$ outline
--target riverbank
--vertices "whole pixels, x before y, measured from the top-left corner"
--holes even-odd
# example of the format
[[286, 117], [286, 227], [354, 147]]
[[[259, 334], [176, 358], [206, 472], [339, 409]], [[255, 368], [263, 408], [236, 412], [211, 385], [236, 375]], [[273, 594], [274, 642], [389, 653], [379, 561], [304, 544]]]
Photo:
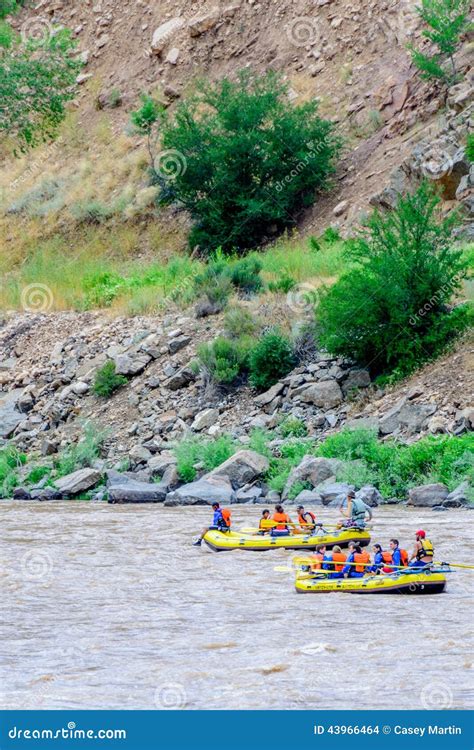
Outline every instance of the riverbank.
[[[341, 594], [307, 598], [295, 594], [293, 575], [274, 572], [274, 567], [289, 560], [290, 552], [214, 554], [190, 547], [192, 536], [209, 521], [209, 509], [115, 506], [99, 503], [38, 503], [4, 502], [0, 504], [0, 520], [3, 530], [4, 617], [0, 627], [2, 660], [8, 669], [2, 680], [2, 703], [5, 708], [108, 709], [288, 709], [473, 708], [469, 691], [472, 660], [471, 605], [472, 590], [470, 573], [451, 573], [446, 593], [431, 597], [357, 597]], [[385, 545], [394, 534], [407, 547], [421, 525], [435, 543], [437, 559], [469, 563], [469, 511], [455, 510], [448, 514], [434, 514], [430, 510], [387, 507], [375, 510], [372, 539]], [[257, 508], [235, 507], [235, 525], [254, 523], [259, 513]], [[414, 664], [424, 673], [423, 684], [413, 684]], [[336, 511], [323, 509], [323, 520], [335, 522]]]

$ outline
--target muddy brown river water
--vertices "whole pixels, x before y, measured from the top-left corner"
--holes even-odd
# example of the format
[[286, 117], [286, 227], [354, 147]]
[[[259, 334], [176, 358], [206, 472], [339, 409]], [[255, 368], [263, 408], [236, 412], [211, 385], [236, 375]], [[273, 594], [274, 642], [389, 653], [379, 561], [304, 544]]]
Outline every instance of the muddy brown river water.
[[[292, 574], [273, 571], [292, 556], [289, 551], [215, 553], [189, 546], [193, 536], [210, 518], [209, 508], [166, 509], [160, 506], [122, 506], [78, 502], [36, 503], [0, 502], [1, 553], [0, 693], [2, 708], [17, 709], [180, 709], [473, 708], [472, 594], [474, 572], [452, 573], [445, 594], [427, 597], [328, 595], [297, 595], [294, 590]], [[472, 563], [472, 536], [468, 530], [471, 511], [438, 512], [393, 507], [376, 509], [371, 540], [385, 544], [395, 534], [406, 547], [417, 527], [425, 527], [436, 546], [436, 559]], [[260, 513], [259, 507], [233, 507], [234, 525], [255, 523]], [[336, 515], [326, 509], [321, 517], [329, 523]]]

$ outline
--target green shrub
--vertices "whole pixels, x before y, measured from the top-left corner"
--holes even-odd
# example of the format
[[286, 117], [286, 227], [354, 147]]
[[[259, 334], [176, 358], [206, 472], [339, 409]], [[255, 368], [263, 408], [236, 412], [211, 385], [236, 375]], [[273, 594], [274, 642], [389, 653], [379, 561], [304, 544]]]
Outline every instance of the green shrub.
[[36, 466], [30, 471], [26, 478], [26, 482], [29, 484], [36, 484], [44, 478], [49, 476], [52, 470], [51, 466]]
[[84, 277], [82, 285], [84, 293], [84, 308], [89, 309], [99, 307], [106, 307], [110, 306], [116, 297], [124, 290], [126, 282], [122, 277], [115, 273], [106, 271], [99, 271]]
[[253, 387], [259, 390], [266, 390], [276, 383], [280, 378], [288, 374], [295, 364], [295, 360], [291, 345], [278, 331], [271, 331], [265, 334], [251, 351], [249, 363], [250, 371], [250, 381]]
[[61, 477], [73, 472], [81, 468], [90, 467], [100, 456], [102, 446], [107, 436], [107, 431], [99, 429], [97, 425], [87, 422], [83, 428], [83, 436], [78, 442], [67, 447], [58, 457], [55, 462], [57, 477]]
[[271, 436], [269, 432], [263, 429], [259, 428], [255, 428], [250, 432], [250, 437], [249, 448], [254, 451], [270, 459], [272, 455], [268, 444], [271, 439]]
[[308, 242], [309, 247], [312, 252], [319, 252], [321, 249], [321, 245], [317, 238], [313, 236], [310, 236]]
[[357, 265], [343, 276], [323, 294], [316, 312], [321, 344], [330, 352], [351, 358], [370, 369], [374, 375], [396, 371], [398, 376], [407, 374], [431, 357], [437, 355], [449, 341], [469, 324], [469, 306], [460, 306], [451, 312], [446, 306], [467, 273], [467, 264], [462, 251], [453, 247], [452, 232], [457, 217], [442, 218], [438, 213], [439, 196], [424, 182], [415, 194], [400, 198], [394, 211], [383, 215], [375, 211], [361, 235], [349, 245], [349, 254]]
[[194, 436], [184, 439], [179, 443], [174, 446], [174, 451], [177, 461], [177, 471], [182, 481], [187, 482], [193, 482], [197, 475], [196, 464], [202, 464], [202, 468], [207, 472], [217, 467], [235, 453], [237, 447], [233, 440], [227, 435], [223, 435], [213, 440], [204, 440], [200, 437]]
[[18, 469], [26, 463], [26, 456], [12, 446], [8, 446], [5, 448], [0, 449], [0, 496], [8, 496], [17, 485], [19, 480]]
[[306, 425], [303, 420], [297, 418], [292, 416], [288, 416], [283, 420], [279, 426], [280, 433], [284, 438], [293, 437], [303, 437], [307, 436], [308, 432]]
[[335, 243], [341, 241], [340, 231], [334, 227], [330, 226], [326, 228], [322, 235], [322, 240], [326, 243], [330, 245]]
[[295, 106], [289, 102], [287, 85], [274, 72], [258, 78], [248, 71], [240, 73], [236, 82], [224, 79], [215, 84], [201, 84], [196, 95], [178, 106], [174, 119], [164, 124], [162, 142], [163, 148], [178, 153], [180, 166], [168, 180], [170, 196], [184, 205], [196, 222], [190, 236], [190, 245], [207, 254], [220, 246], [225, 252], [242, 251], [259, 245], [269, 233], [295, 223], [294, 217], [297, 212], [314, 201], [315, 192], [327, 187], [339, 146], [332, 123], [318, 117], [316, 100]]
[[423, 36], [438, 50], [433, 54], [425, 54], [411, 45], [409, 46], [414, 64], [421, 71], [421, 77], [428, 80], [433, 79], [440, 79], [449, 84], [457, 78], [457, 71], [455, 61], [455, 54], [460, 45], [462, 36], [469, 26], [470, 0], [421, 0], [421, 4], [416, 7], [417, 13], [425, 23], [427, 28], [423, 32]]
[[82, 201], [72, 205], [71, 208], [71, 213], [73, 217], [78, 223], [89, 224], [102, 224], [111, 216], [113, 212], [112, 208], [104, 204], [97, 200], [92, 200], [88, 201]]
[[312, 489], [311, 483], [307, 481], [296, 481], [291, 487], [288, 493], [288, 499], [293, 500], [303, 491]]
[[233, 306], [228, 309], [225, 314], [224, 323], [225, 331], [228, 336], [233, 339], [237, 339], [243, 336], [250, 336], [255, 333], [259, 326], [259, 322], [251, 312], [245, 308], [240, 306]]
[[211, 381], [224, 385], [230, 385], [236, 381], [238, 377], [248, 370], [248, 362], [250, 346], [249, 340], [242, 338], [235, 340], [228, 339], [223, 337], [219, 337], [208, 344], [203, 344], [198, 347], [198, 360], [200, 367], [207, 375]]
[[466, 155], [468, 159], [471, 163], [474, 163], [474, 133], [470, 133], [467, 137], [466, 150]]
[[104, 398], [108, 398], [119, 388], [127, 383], [127, 378], [116, 373], [116, 368], [115, 364], [112, 360], [108, 360], [103, 366], [96, 371], [93, 386], [93, 390], [96, 395]]
[[286, 294], [292, 289], [296, 286], [296, 281], [289, 276], [284, 276], [276, 281], [269, 282], [268, 287], [269, 291], [276, 293], [281, 293]]
[[255, 257], [248, 257], [231, 263], [227, 270], [231, 281], [234, 287], [241, 292], [247, 294], [251, 294], [259, 292], [263, 286], [263, 282], [260, 276], [262, 265], [261, 261]]

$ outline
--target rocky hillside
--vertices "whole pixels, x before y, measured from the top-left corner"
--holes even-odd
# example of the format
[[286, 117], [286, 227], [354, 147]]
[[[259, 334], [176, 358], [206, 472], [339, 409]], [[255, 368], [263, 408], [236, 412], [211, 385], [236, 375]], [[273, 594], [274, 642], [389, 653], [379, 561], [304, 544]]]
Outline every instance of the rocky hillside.
[[[422, 38], [413, 4], [399, 0], [348, 3], [344, 0], [298, 1], [274, 0], [204, 0], [164, 2], [148, 5], [140, 2], [101, 0], [95, 2], [44, 0], [34, 9], [25, 10], [13, 22], [25, 37], [48, 35], [57, 24], [72, 28], [85, 67], [79, 77], [81, 91], [72, 108], [73, 120], [55, 145], [19, 162], [5, 157], [2, 167], [3, 206], [13, 214], [22, 214], [22, 196], [39, 188], [46, 178], [58, 182], [61, 194], [49, 195], [40, 216], [48, 215], [48, 232], [56, 220], [63, 227], [77, 215], [76, 199], [120, 199], [120, 205], [128, 203], [124, 218], [143, 213], [150, 195], [137, 192], [146, 188], [146, 157], [136, 170], [134, 156], [141, 143], [127, 134], [128, 112], [136, 106], [140, 91], [155, 92], [168, 107], [192, 90], [197, 76], [215, 79], [247, 66], [261, 72], [270, 68], [283, 72], [291, 84], [291, 95], [295, 101], [319, 98], [322, 113], [337, 123], [346, 140], [346, 152], [339, 169], [336, 189], [303, 217], [303, 230], [318, 232], [331, 222], [350, 229], [371, 205], [391, 205], [394, 191], [424, 176], [443, 181], [448, 209], [455, 200], [463, 202], [472, 221], [472, 174], [462, 152], [472, 110], [472, 70], [469, 65], [471, 45], [467, 40], [457, 56], [457, 65], [465, 75], [465, 82], [450, 89], [445, 110], [445, 94], [431, 84], [423, 83], [411, 64], [405, 44]], [[127, 168], [117, 172], [110, 159], [127, 163]], [[88, 185], [79, 190], [75, 178]]]

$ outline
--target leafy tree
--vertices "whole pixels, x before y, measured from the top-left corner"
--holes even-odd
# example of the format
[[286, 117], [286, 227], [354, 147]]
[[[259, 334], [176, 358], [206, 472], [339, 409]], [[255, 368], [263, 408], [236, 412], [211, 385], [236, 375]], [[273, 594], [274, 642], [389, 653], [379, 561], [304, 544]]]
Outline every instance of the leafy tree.
[[360, 236], [350, 244], [349, 255], [356, 265], [322, 295], [317, 314], [321, 343], [331, 352], [352, 358], [368, 368], [375, 374], [396, 370], [398, 374], [405, 374], [440, 351], [447, 342], [468, 323], [469, 307], [462, 305], [450, 311], [446, 305], [460, 286], [463, 278], [467, 273], [467, 263], [461, 251], [453, 246], [452, 231], [457, 217], [441, 218], [438, 213], [439, 196], [425, 181], [413, 195], [401, 197], [395, 210], [387, 214], [374, 212]]
[[40, 143], [54, 138], [59, 125], [65, 117], [65, 104], [75, 96], [75, 79], [81, 64], [71, 56], [74, 45], [69, 31], [62, 30], [39, 42], [31, 41], [24, 45], [5, 23], [0, 30], [0, 133], [16, 142], [20, 151], [24, 152]]
[[422, 0], [421, 5], [416, 8], [417, 12], [428, 28], [423, 31], [423, 36], [431, 42], [437, 52], [433, 54], [428, 55], [410, 46], [413, 61], [424, 79], [441, 79], [450, 82], [455, 79], [457, 74], [454, 55], [459, 45], [462, 34], [467, 30], [469, 22], [470, 0]]
[[156, 156], [156, 146], [159, 135], [159, 127], [165, 112], [164, 107], [152, 97], [146, 94], [141, 94], [141, 101], [142, 103], [140, 108], [132, 112], [130, 116], [132, 125], [136, 133], [146, 137], [147, 141], [147, 148], [152, 168], [154, 168], [154, 163]]
[[298, 211], [313, 202], [316, 191], [326, 189], [340, 145], [330, 122], [318, 117], [316, 101], [294, 106], [289, 102], [287, 87], [275, 73], [269, 73], [263, 77], [254, 77], [248, 71], [240, 73], [236, 82], [225, 79], [216, 84], [201, 84], [196, 95], [178, 106], [174, 120], [163, 124], [162, 146], [177, 156], [177, 169], [167, 178], [170, 199], [179, 201], [189, 210], [195, 222], [189, 244], [207, 254], [221, 246], [224, 252], [241, 251], [259, 245], [268, 234], [295, 224]]

